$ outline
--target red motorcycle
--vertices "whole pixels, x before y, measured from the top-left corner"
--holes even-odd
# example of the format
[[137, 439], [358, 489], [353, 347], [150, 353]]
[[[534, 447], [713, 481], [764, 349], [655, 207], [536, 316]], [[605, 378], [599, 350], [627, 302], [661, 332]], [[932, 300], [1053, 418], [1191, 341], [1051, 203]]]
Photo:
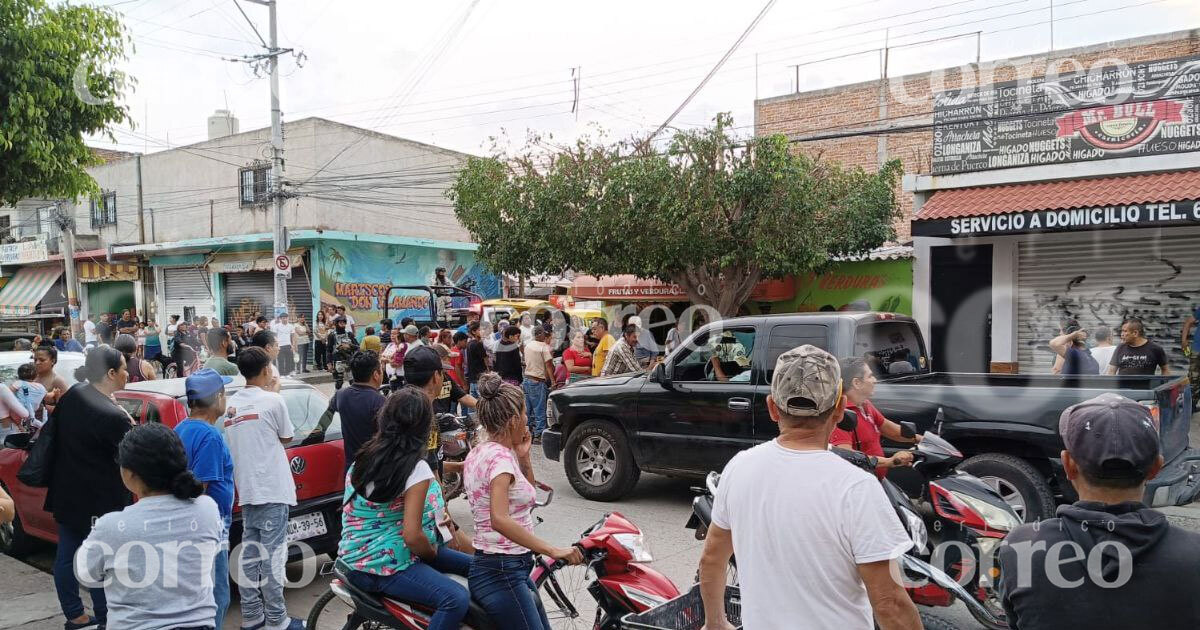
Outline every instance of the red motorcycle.
[[[678, 596], [680, 592], [667, 577], [642, 564], [653, 560], [646, 548], [641, 530], [622, 515], [614, 512], [607, 515], [583, 532], [575, 546], [581, 550], [585, 560], [582, 565], [570, 566], [548, 558], [540, 558], [530, 575], [541, 597], [541, 603], [553, 628], [589, 628], [593, 630], [618, 630], [620, 619], [626, 614], [645, 611]], [[351, 567], [339, 561], [333, 564], [330, 588], [313, 606], [305, 626], [311, 630], [345, 630], [389, 628], [399, 630], [427, 630], [433, 610], [418, 604], [363, 591], [353, 586], [345, 576]], [[475, 630], [500, 630], [473, 600], [461, 628]], [[547, 497], [536, 504], [541, 507], [550, 503], [554, 491], [542, 483], [539, 487]], [[449, 576], [467, 587], [467, 580], [458, 576]], [[583, 590], [592, 596], [590, 602], [583, 597]]]

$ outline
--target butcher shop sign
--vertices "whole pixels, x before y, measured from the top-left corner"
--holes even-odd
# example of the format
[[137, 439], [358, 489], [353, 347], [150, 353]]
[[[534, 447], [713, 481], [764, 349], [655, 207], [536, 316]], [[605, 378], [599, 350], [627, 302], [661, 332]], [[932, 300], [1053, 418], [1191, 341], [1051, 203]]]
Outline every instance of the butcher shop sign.
[[934, 98], [934, 141], [931, 173], [939, 175], [1005, 168], [1200, 151], [1200, 56], [1128, 64], [1111, 65], [1047, 79], [1043, 77], [938, 93]]
[[912, 223], [913, 236], [938, 236], [961, 237], [1086, 230], [1159, 227], [1185, 225], [1200, 225], [1200, 201], [1136, 204], [1085, 208], [1042, 210], [947, 219], [917, 220]]

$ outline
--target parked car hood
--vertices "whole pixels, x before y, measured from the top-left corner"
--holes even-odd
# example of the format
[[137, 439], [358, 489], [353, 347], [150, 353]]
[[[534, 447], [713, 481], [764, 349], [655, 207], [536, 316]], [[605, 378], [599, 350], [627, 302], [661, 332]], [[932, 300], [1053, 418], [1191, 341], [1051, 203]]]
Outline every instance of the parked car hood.
[[604, 377], [596, 377], [579, 381], [570, 385], [568, 389], [600, 386], [623, 385], [635, 379], [644, 377], [644, 372], [615, 375]]

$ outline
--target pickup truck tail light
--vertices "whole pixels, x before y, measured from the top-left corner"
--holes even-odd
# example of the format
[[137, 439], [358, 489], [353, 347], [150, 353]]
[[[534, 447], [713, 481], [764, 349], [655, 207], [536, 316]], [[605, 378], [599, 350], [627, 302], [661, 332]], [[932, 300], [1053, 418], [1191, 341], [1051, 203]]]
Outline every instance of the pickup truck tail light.
[[1160, 416], [1161, 412], [1159, 405], [1156, 401], [1140, 401], [1142, 405], [1148, 409], [1154, 421], [1155, 429], [1161, 431], [1161, 420]]

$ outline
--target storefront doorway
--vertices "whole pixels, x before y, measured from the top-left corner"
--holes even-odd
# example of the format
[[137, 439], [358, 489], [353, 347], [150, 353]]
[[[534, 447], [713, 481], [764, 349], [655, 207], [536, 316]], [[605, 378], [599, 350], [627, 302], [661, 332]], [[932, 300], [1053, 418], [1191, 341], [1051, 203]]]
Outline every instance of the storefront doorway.
[[931, 247], [931, 295], [930, 350], [932, 354], [932, 366], [935, 371], [985, 373], [990, 371], [992, 282], [992, 244], [978, 245], [956, 245]]

